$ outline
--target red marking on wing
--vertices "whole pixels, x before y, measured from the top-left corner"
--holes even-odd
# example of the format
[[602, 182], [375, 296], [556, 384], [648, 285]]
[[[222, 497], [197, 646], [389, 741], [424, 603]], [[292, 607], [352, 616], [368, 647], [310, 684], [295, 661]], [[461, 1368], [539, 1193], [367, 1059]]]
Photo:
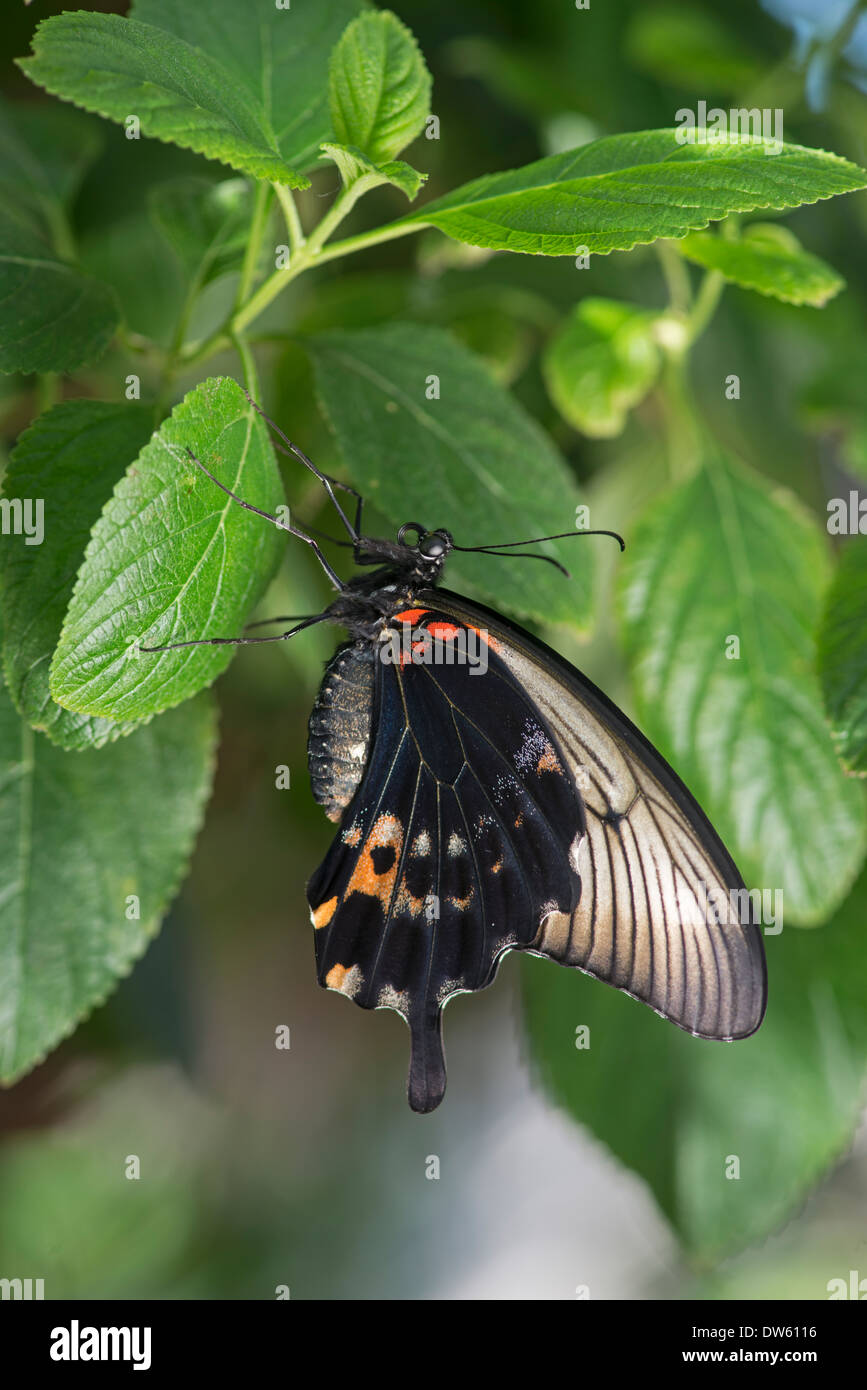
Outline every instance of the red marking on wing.
[[394, 615], [394, 621], [415, 623], [419, 619], [427, 614], [430, 610], [422, 608], [410, 608]]
[[499, 652], [501, 648], [497, 640], [492, 637], [483, 630], [471, 624], [467, 626], [478, 635], [486, 644], [489, 648], [495, 652]]
[[459, 637], [462, 629], [458, 628], [454, 624], [442, 621], [432, 621], [427, 626], [427, 631], [436, 639], [444, 641], [453, 641]]

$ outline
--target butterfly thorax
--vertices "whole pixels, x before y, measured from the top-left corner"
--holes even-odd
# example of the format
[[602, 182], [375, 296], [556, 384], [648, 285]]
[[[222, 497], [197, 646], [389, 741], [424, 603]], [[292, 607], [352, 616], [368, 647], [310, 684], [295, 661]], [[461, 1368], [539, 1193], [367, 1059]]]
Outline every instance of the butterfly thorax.
[[[360, 783], [369, 756], [375, 689], [375, 664], [384, 630], [402, 613], [415, 609], [418, 592], [432, 588], [438, 580], [452, 540], [447, 532], [427, 532], [411, 525], [401, 530], [399, 541], [362, 537], [353, 550], [358, 564], [377, 566], [372, 572], [353, 577], [328, 608], [328, 619], [350, 633], [350, 641], [341, 646], [327, 665], [308, 725], [308, 763], [313, 794], [330, 819], [338, 822]], [[419, 532], [419, 544], [411, 546], [401, 541], [407, 528]]]
[[[428, 532], [409, 522], [399, 533], [398, 542], [382, 538], [361, 537], [354, 547], [354, 558], [360, 566], [376, 566], [372, 573], [357, 575], [350, 580], [327, 610], [329, 620], [343, 627], [357, 640], [375, 642], [390, 619], [405, 609], [413, 607], [413, 595], [421, 589], [429, 589], [437, 584], [452, 543], [451, 535], [445, 529]], [[404, 543], [402, 537], [408, 529], [418, 532], [419, 540], [415, 546]]]

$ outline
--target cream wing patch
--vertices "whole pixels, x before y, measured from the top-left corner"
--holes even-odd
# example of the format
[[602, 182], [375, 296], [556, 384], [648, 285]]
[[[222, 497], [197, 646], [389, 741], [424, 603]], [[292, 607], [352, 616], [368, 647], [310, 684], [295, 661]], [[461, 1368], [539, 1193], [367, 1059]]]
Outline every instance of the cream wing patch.
[[654, 771], [650, 754], [632, 747], [589, 704], [538, 661], [503, 640], [499, 654], [536, 703], [556, 737], [585, 803], [588, 832], [572, 846], [572, 859], [582, 878], [581, 899], [570, 919], [560, 912], [543, 919], [534, 949], [562, 963], [576, 966], [640, 999], [695, 1034], [717, 1038], [743, 1037], [756, 1029], [762, 1017], [764, 993], [761, 943], [753, 926], [745, 929], [728, 905], [743, 886], [724, 859], [706, 847], [707, 828], [694, 823]]

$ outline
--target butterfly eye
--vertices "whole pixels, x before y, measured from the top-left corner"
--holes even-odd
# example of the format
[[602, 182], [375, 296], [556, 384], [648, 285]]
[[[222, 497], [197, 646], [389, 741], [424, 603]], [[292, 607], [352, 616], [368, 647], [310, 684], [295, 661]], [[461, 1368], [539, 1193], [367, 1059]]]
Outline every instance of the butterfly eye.
[[426, 559], [437, 559], [445, 555], [450, 547], [451, 538], [448, 532], [440, 531], [434, 531], [423, 537], [418, 546], [419, 553]]

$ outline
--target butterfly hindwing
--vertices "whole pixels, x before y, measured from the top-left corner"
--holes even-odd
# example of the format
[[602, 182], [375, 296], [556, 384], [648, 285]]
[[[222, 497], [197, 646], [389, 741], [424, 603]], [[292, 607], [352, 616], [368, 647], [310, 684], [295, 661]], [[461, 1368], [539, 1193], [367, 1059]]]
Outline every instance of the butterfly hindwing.
[[678, 1025], [699, 1036], [725, 1039], [749, 1036], [761, 1023], [767, 998], [764, 948], [743, 879], [700, 807], [664, 759], [607, 697], [558, 655], [492, 611], [456, 595], [440, 590], [423, 595], [455, 621], [486, 629], [504, 667], [549, 728], [585, 805], [587, 828], [575, 861], [583, 884], [580, 900], [571, 913], [549, 913], [531, 949], [564, 964], [575, 966], [638, 998]]
[[433, 604], [412, 618], [417, 628], [437, 632], [429, 661], [375, 662], [370, 756], [354, 797], [344, 813], [338, 835], [307, 890], [314, 923], [320, 983], [341, 990], [365, 1008], [394, 1008], [406, 1018], [411, 1030], [410, 1102], [415, 1110], [428, 1111], [440, 1102], [445, 1086], [440, 1014], [449, 997], [490, 984], [504, 950], [531, 947], [545, 918], [574, 912], [582, 889], [570, 854], [584, 838], [584, 807], [549, 728], [493, 651], [486, 651], [486, 671], [444, 660], [446, 643], [456, 638], [456, 625], [445, 623]]

